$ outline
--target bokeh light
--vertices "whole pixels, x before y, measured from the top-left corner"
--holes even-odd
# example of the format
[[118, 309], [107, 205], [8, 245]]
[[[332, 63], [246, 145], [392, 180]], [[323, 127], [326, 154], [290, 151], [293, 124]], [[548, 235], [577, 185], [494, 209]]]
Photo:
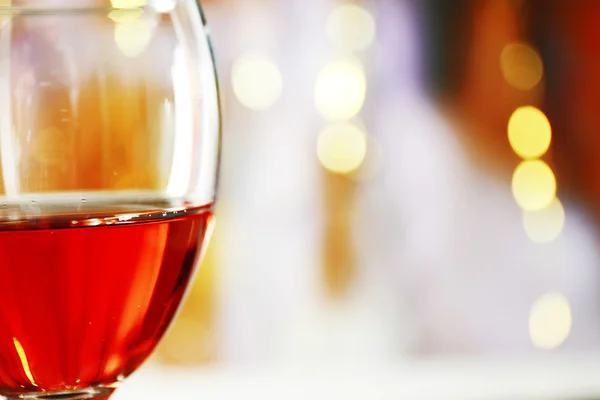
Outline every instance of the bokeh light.
[[364, 105], [366, 94], [366, 78], [364, 70], [360, 62], [353, 60], [345, 60], [341, 61], [335, 61], [328, 64], [321, 70], [317, 78], [315, 89], [315, 105], [320, 114], [326, 119], [332, 121], [349, 119], [357, 115]]
[[563, 206], [559, 199], [555, 197], [546, 208], [536, 211], [524, 211], [523, 216], [523, 226], [528, 237], [533, 241], [539, 243], [548, 243], [554, 241], [560, 236], [564, 229], [566, 220], [565, 211]]
[[272, 106], [281, 97], [283, 86], [283, 78], [277, 63], [269, 57], [261, 56], [242, 56], [235, 61], [233, 67], [231, 77], [232, 85], [235, 96], [241, 104], [250, 109], [257, 111], [264, 110]]
[[152, 28], [149, 22], [143, 18], [136, 18], [123, 22], [118, 22], [115, 26], [114, 38], [117, 46], [123, 55], [133, 58], [139, 56], [146, 50], [152, 39]]
[[358, 169], [364, 161], [367, 153], [367, 139], [366, 135], [360, 128], [353, 124], [349, 123], [341, 123], [328, 126], [320, 133], [317, 145], [317, 153], [319, 160], [324, 167], [328, 170], [335, 173], [346, 174], [350, 173]]
[[516, 89], [525, 91], [533, 89], [542, 79], [544, 71], [543, 63], [541, 58], [537, 51], [527, 44], [523, 43], [513, 43], [506, 45], [501, 54], [500, 61], [500, 66], [504, 77], [507, 82]]
[[536, 211], [547, 207], [554, 198], [556, 194], [556, 180], [553, 172], [549, 166], [544, 162], [540, 160], [524, 161], [517, 167], [513, 175], [512, 182], [512, 189], [513, 195], [518, 205], [525, 211]]
[[[11, 14], [10, 12], [4, 12], [0, 14], [0, 25], [2, 25], [10, 20]], [[0, 6], [3, 7], [7, 7], [12, 5], [12, 0], [0, 0]]]
[[129, 9], [143, 7], [148, 4], [148, 0], [111, 0], [112, 7], [118, 9]]
[[550, 145], [552, 136], [550, 123], [544, 113], [538, 109], [532, 106], [525, 106], [517, 109], [510, 118], [508, 126], [508, 135], [510, 144], [516, 154], [526, 159], [537, 158], [543, 156], [547, 151]]
[[151, 4], [156, 11], [160, 13], [167, 13], [171, 11], [175, 8], [176, 4], [176, 0], [151, 0]]
[[571, 331], [572, 325], [572, 317], [570, 305], [566, 297], [559, 293], [550, 293], [544, 295], [537, 300], [532, 307], [529, 318], [529, 330], [531, 341], [536, 348], [547, 350], [552, 350], [561, 346], [568, 337]]
[[383, 159], [383, 150], [377, 138], [372, 135], [366, 135], [367, 141], [367, 151], [364, 160], [358, 169], [351, 174], [352, 179], [358, 182], [366, 182], [377, 178], [381, 174]]
[[113, 10], [109, 12], [108, 17], [115, 22], [119, 23], [123, 23], [135, 20], [140, 18], [143, 14], [143, 10], [139, 8], [135, 8], [133, 9], [123, 9]]
[[337, 47], [344, 50], [353, 51], [358, 51], [367, 49], [373, 42], [376, 34], [376, 26], [375, 21], [371, 13], [366, 9], [354, 4], [345, 4], [337, 7], [332, 10], [327, 19], [326, 26], [326, 31], [328, 39]]

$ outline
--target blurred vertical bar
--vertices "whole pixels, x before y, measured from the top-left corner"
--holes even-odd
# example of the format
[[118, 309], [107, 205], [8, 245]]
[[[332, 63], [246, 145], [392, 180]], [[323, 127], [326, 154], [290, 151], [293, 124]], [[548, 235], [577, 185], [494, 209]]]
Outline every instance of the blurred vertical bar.
[[[351, 236], [352, 232], [352, 219], [357, 186], [350, 173], [340, 173], [323, 168], [322, 189], [325, 197], [324, 202], [325, 214], [322, 254], [322, 277], [326, 294], [332, 298], [343, 297], [351, 286], [355, 276], [356, 262]], [[368, 13], [371, 4], [365, 0], [348, 1], [344, 0], [332, 0], [326, 29], [330, 43], [330, 51], [333, 57], [339, 57], [348, 63], [346, 67], [352, 65], [349, 60], [354, 60], [362, 71], [363, 52], [369, 45], [362, 47], [358, 42], [364, 37], [364, 20], [360, 18], [362, 9]], [[329, 104], [328, 107], [352, 109], [353, 105], [343, 103], [349, 98], [355, 97], [356, 86], [336, 88], [328, 103], [334, 99], [337, 104]], [[355, 119], [359, 117], [364, 103], [359, 103], [355, 114], [346, 110], [333, 118], [327, 118], [341, 122], [356, 123]], [[343, 146], [352, 146], [351, 139], [345, 135]], [[345, 84], [355, 84], [358, 77], [354, 76]], [[331, 149], [331, 151], [338, 151], [343, 155], [344, 149]], [[320, 109], [321, 114], [327, 114], [327, 110]], [[355, 39], [357, 43], [346, 43]]]
[[326, 292], [329, 296], [336, 298], [344, 295], [351, 283], [354, 275], [355, 260], [350, 236], [351, 228], [352, 203], [357, 185], [348, 177], [336, 174], [323, 169], [324, 178], [323, 184], [325, 215], [325, 228], [323, 248], [323, 276]]

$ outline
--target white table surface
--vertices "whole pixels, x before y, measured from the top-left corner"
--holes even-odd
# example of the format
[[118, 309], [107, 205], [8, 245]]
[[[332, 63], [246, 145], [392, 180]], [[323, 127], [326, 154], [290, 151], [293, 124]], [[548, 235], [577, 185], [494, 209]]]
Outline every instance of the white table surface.
[[148, 365], [128, 380], [117, 392], [114, 398], [118, 400], [138, 399], [157, 400], [185, 398], [190, 399], [222, 400], [237, 399], [361, 399], [428, 399], [461, 400], [542, 399], [571, 400], [600, 398], [600, 354], [574, 357], [543, 357], [536, 359], [438, 359], [413, 361], [391, 366], [279, 366], [250, 366], [244, 367], [216, 366], [194, 369], [164, 368]]

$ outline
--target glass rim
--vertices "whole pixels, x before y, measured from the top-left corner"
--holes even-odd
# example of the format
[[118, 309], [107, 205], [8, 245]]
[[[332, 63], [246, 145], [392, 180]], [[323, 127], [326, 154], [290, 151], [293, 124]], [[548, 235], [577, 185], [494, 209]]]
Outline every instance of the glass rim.
[[[146, 10], [157, 11], [156, 4], [151, 0], [143, 3], [137, 6], [124, 7], [116, 6], [111, 2], [105, 2], [108, 4], [72, 4], [75, 2], [68, 2], [62, 5], [61, 4], [45, 5], [41, 4], [29, 5], [4, 5], [0, 6], [0, 14], [56, 14], [79, 13], [95, 13], [117, 11]], [[180, 0], [173, 0], [176, 5]]]
[[[50, 14], [93, 13], [108, 12], [116, 10], [131, 10], [135, 8], [128, 9], [116, 8], [109, 6], [98, 6], [80, 7], [76, 6], [64, 7], [52, 6], [54, 7], [40, 6], [0, 6], [0, 14]], [[140, 10], [146, 7], [139, 7]]]

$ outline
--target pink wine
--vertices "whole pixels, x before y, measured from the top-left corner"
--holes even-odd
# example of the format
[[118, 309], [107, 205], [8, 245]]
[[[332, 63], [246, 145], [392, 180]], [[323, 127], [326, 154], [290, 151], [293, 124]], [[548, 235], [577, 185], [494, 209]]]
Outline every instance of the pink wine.
[[112, 386], [132, 372], [150, 355], [173, 318], [195, 269], [212, 216], [210, 206], [198, 209], [153, 212], [131, 216], [99, 215], [81, 217], [63, 216], [47, 217], [0, 224], [0, 394], [31, 392], [57, 393], [95, 386]]

